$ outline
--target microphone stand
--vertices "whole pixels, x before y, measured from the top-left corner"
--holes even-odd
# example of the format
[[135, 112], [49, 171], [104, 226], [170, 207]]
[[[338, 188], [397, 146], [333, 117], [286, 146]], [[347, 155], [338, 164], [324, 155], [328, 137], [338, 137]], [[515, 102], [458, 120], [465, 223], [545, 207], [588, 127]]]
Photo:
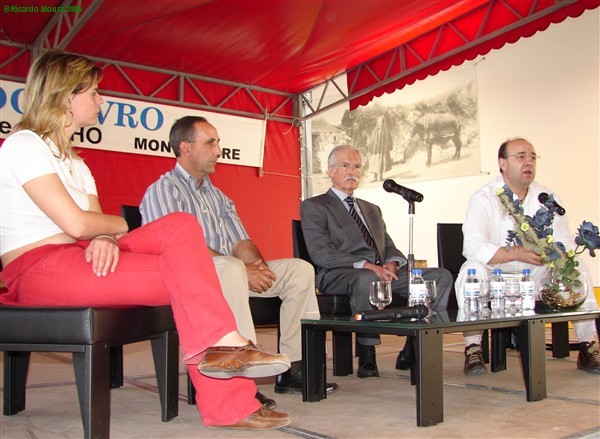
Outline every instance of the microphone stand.
[[407, 261], [408, 263], [408, 286], [411, 282], [414, 265], [413, 238], [413, 230], [415, 211], [415, 201], [406, 200], [409, 204], [408, 208], [409, 226], [409, 241]]

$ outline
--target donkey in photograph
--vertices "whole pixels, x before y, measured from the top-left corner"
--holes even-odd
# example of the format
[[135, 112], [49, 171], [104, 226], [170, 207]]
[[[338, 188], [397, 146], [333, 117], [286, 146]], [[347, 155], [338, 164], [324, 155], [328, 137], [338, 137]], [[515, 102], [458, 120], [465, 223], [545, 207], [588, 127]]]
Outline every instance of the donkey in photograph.
[[417, 136], [424, 142], [427, 152], [427, 160], [426, 165], [430, 167], [432, 156], [432, 148], [434, 144], [438, 144], [444, 147], [451, 139], [455, 147], [455, 152], [452, 158], [456, 160], [460, 158], [460, 153], [462, 145], [460, 137], [461, 129], [461, 125], [458, 119], [454, 115], [447, 113], [440, 114], [428, 113], [419, 118], [414, 125], [410, 137], [412, 139]]

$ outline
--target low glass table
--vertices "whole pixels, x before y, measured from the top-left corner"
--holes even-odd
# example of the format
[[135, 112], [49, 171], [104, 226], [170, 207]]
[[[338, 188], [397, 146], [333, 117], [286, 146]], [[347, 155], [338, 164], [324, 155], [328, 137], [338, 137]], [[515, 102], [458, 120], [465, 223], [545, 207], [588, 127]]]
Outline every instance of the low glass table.
[[474, 320], [462, 320], [457, 311], [442, 311], [426, 320], [407, 320], [359, 322], [350, 317], [322, 316], [319, 320], [302, 319], [303, 377], [303, 401], [316, 402], [326, 398], [325, 386], [326, 380], [326, 359], [325, 344], [327, 331], [332, 331], [335, 337], [340, 335], [351, 337], [353, 332], [376, 334], [387, 334], [414, 337], [415, 362], [411, 375], [411, 382], [416, 386], [416, 414], [418, 426], [431, 426], [443, 421], [443, 334], [448, 333], [479, 330], [499, 330], [515, 327], [526, 389], [527, 401], [538, 401], [546, 398], [546, 366], [545, 323], [576, 321], [596, 319], [597, 328], [600, 321], [600, 309], [557, 312], [543, 311]]

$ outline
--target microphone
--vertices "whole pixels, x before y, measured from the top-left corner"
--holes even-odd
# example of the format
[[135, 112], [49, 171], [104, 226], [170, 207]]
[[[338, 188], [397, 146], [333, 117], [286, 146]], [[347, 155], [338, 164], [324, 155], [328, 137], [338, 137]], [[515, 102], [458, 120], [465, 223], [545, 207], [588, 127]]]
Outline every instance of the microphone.
[[380, 320], [403, 319], [421, 319], [428, 315], [428, 308], [424, 305], [418, 305], [414, 306], [408, 307], [391, 308], [383, 310], [379, 310], [359, 312], [355, 314], [355, 321], [375, 321]]
[[549, 196], [550, 195], [544, 192], [543, 192], [541, 193], [540, 193], [538, 197], [538, 201], [543, 204], [545, 204], [550, 200], [551, 205], [556, 209], [556, 213], [561, 216], [565, 214], [566, 210], [555, 201], [553, 197]]
[[411, 202], [419, 202], [423, 201], [423, 195], [416, 191], [402, 186], [390, 179], [384, 180], [383, 186], [384, 190], [388, 192], [392, 192], [401, 195], [406, 201]]

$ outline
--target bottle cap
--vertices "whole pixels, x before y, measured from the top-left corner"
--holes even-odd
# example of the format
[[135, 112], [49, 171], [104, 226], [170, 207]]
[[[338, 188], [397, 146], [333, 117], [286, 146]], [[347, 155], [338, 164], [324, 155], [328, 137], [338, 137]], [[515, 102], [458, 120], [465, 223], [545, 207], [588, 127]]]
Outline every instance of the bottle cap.
[[414, 268], [413, 271], [413, 275], [417, 275], [421, 276], [422, 274], [422, 270], [417, 268]]
[[467, 274], [470, 275], [475, 275], [476, 273], [476, 269], [475, 269], [471, 268], [473, 269], [468, 269]]
[[500, 275], [502, 274], [502, 270], [500, 269], [494, 269], [493, 274], [496, 275]]

